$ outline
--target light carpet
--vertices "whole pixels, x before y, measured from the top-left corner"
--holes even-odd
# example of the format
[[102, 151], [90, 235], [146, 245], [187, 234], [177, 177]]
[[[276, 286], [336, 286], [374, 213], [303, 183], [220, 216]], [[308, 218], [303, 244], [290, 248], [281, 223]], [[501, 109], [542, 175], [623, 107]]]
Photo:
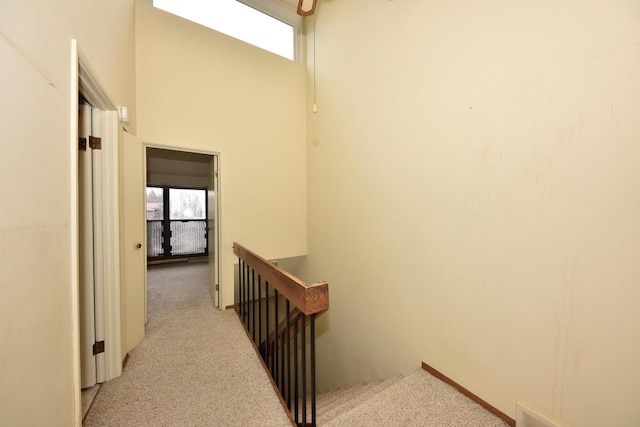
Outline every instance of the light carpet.
[[339, 398], [331, 402], [331, 392], [319, 398], [329, 401], [328, 405], [322, 405], [324, 414], [319, 414], [319, 425], [329, 427], [367, 427], [371, 426], [418, 427], [508, 427], [505, 422], [465, 396], [452, 387], [436, 378], [422, 369], [418, 369], [404, 378], [395, 377], [377, 386], [374, 382], [375, 392], [369, 393], [360, 386], [352, 398], [350, 391], [335, 391], [340, 394]]
[[84, 422], [86, 426], [292, 426], [275, 392], [236, 314], [232, 310], [221, 311], [213, 307], [207, 286], [208, 265], [204, 263], [190, 263], [177, 265], [148, 267], [148, 322], [145, 339], [130, 353], [128, 363], [121, 376], [103, 384]]

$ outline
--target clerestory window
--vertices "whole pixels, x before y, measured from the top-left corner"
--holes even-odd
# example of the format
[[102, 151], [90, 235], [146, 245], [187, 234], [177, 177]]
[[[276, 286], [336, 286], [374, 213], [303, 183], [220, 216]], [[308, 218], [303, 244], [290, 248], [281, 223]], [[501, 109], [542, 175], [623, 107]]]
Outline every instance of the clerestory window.
[[269, 1], [243, 0], [150, 0], [155, 7], [228, 35], [291, 60], [300, 61], [300, 18], [296, 13]]

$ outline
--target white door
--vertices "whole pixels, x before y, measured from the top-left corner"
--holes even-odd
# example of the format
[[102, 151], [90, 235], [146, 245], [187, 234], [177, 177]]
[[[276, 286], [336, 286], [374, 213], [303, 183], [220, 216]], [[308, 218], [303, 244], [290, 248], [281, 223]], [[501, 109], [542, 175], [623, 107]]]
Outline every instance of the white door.
[[91, 106], [82, 103], [79, 107], [79, 136], [87, 147], [78, 150], [78, 164], [79, 256], [80, 351], [81, 355], [81, 388], [91, 387], [96, 384], [96, 359], [93, 353], [93, 346], [96, 341], [95, 336], [95, 319], [94, 312], [95, 308], [94, 289], [93, 216], [93, 196], [92, 151], [88, 143], [91, 132]]
[[121, 176], [122, 227], [121, 242], [121, 261], [123, 268], [122, 304], [123, 316], [123, 346], [125, 354], [131, 350], [143, 340], [145, 331], [146, 315], [146, 249], [145, 232], [146, 222], [145, 217], [144, 164], [144, 154], [142, 142], [135, 136], [125, 132], [122, 139], [122, 144], [120, 152]]
[[[95, 343], [103, 343], [95, 355], [96, 367], [96, 382], [101, 383], [106, 380], [104, 347], [105, 339], [105, 266], [104, 219], [103, 214], [105, 210], [104, 202], [103, 181], [103, 153], [102, 148], [92, 149], [89, 143], [88, 151], [91, 148], [92, 168], [93, 184], [92, 182], [93, 226], [94, 287]], [[102, 139], [103, 133], [103, 112], [93, 107], [91, 113], [91, 133], [93, 137]]]
[[210, 271], [209, 276], [209, 284], [210, 294], [216, 307], [220, 307], [219, 276], [219, 207], [218, 160], [218, 156], [213, 155], [210, 160], [209, 183], [207, 198], [208, 206], [208, 210], [207, 214], [208, 220], [207, 228], [208, 242], [209, 267]]
[[94, 148], [91, 138], [103, 138], [103, 112], [86, 104], [80, 104], [78, 113], [79, 125], [79, 138], [83, 139], [83, 147], [79, 149], [78, 156], [79, 244], [79, 277], [81, 372], [81, 387], [85, 388], [106, 381], [106, 366], [104, 349], [105, 337], [105, 267], [104, 220], [103, 213], [105, 209], [104, 202], [103, 161], [101, 148]]

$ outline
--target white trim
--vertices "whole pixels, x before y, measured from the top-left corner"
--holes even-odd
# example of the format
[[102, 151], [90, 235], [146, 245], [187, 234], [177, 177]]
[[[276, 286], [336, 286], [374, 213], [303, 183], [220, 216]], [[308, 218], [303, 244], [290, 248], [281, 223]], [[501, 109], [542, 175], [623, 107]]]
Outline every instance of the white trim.
[[70, 112], [70, 192], [70, 255], [72, 319], [72, 348], [74, 411], [74, 425], [78, 427], [82, 426], [82, 413], [80, 375], [80, 347], [79, 324], [79, 267], [78, 262], [79, 252], [78, 241], [79, 237], [78, 230], [78, 184], [77, 180], [78, 162], [78, 79], [78, 57], [77, 40], [71, 39]]
[[96, 383], [102, 383], [106, 381], [105, 364], [107, 352], [106, 347], [110, 344], [105, 341], [105, 332], [107, 327], [105, 320], [108, 305], [105, 299], [105, 288], [109, 286], [105, 279], [107, 268], [105, 260], [106, 255], [105, 248], [105, 230], [106, 210], [107, 206], [104, 202], [105, 194], [104, 188], [105, 186], [103, 174], [105, 159], [102, 153], [113, 143], [107, 140], [103, 132], [104, 112], [99, 108], [91, 107], [91, 135], [102, 139], [102, 149], [96, 149], [88, 148], [91, 158], [91, 185], [92, 221], [91, 228], [93, 235], [93, 281], [94, 293], [93, 297], [94, 307], [95, 342], [104, 341], [105, 345], [105, 353], [95, 354]]
[[141, 202], [143, 206], [141, 208], [144, 214], [143, 223], [143, 236], [144, 264], [144, 269], [143, 273], [144, 281], [144, 320], [145, 328], [148, 323], [148, 267], [147, 262], [148, 246], [146, 208], [147, 204], [146, 193], [148, 172], [147, 171], [147, 148], [141, 140], [143, 162], [142, 166], [143, 170], [143, 187], [142, 191], [143, 197]]
[[77, 65], [79, 69], [79, 78], [78, 83], [79, 87], [78, 91], [90, 102], [91, 106], [105, 111], [110, 110], [116, 110], [116, 106], [110, 99], [102, 87], [87, 59], [83, 53], [78, 47], [78, 60]]
[[214, 232], [215, 268], [214, 281], [218, 286], [215, 292], [214, 305], [220, 309], [224, 309], [224, 307], [220, 304], [222, 292], [222, 286], [220, 286], [221, 278], [221, 214], [221, 183], [221, 176], [220, 167], [221, 161], [219, 155], [215, 155], [213, 159], [214, 163], [214, 175], [213, 179], [214, 183], [215, 199], [215, 227]]

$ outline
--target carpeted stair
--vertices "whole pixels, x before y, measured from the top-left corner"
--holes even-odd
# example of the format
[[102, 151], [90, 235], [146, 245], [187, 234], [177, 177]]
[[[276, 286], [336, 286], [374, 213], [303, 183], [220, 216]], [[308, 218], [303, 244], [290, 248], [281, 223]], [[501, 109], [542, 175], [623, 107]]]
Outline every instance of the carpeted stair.
[[401, 374], [384, 381], [377, 381], [366, 384], [360, 384], [351, 388], [341, 389], [323, 394], [318, 397], [317, 406], [317, 414], [318, 424], [321, 425], [355, 408], [369, 400], [369, 399], [390, 386], [403, 377]]
[[378, 381], [366, 384], [359, 384], [350, 388], [333, 390], [319, 395], [317, 401], [317, 422], [319, 426], [383, 426], [460, 427], [502, 427], [507, 425], [503, 420], [497, 417], [453, 388], [434, 377], [421, 368], [406, 376], [396, 376], [384, 381]]

